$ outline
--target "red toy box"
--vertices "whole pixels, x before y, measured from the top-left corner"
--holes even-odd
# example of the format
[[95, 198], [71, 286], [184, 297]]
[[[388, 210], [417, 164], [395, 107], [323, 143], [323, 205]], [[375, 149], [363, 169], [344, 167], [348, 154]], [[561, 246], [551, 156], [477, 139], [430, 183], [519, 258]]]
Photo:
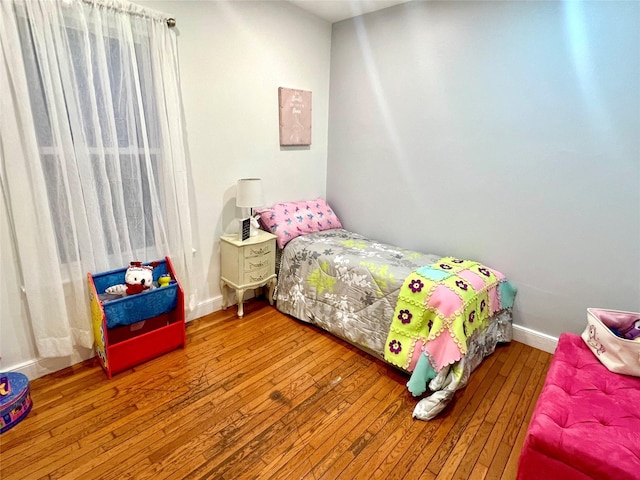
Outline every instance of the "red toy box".
[[170, 260], [167, 256], [164, 260], [150, 263], [154, 265], [153, 274], [154, 283], [161, 275], [170, 274], [172, 281], [169, 285], [148, 290], [141, 293], [114, 299], [104, 292], [107, 288], [114, 285], [124, 283], [126, 268], [88, 276], [89, 290], [96, 349], [99, 359], [108, 377], [163, 354], [186, 345], [184, 309], [184, 294]]

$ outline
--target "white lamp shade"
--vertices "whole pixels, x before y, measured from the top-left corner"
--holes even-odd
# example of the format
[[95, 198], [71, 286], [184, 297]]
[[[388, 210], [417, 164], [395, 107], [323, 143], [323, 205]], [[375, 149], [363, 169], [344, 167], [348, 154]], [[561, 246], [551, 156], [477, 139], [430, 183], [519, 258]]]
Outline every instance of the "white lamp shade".
[[262, 182], [260, 178], [247, 178], [238, 180], [237, 184], [236, 201], [236, 206], [243, 208], [251, 208], [263, 205], [264, 203], [264, 198], [262, 186]]

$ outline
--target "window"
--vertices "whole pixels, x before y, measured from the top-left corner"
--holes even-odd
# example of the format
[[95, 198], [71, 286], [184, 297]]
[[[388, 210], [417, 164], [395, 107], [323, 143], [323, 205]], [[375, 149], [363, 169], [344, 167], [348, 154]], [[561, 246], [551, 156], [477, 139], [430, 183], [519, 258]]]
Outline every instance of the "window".
[[[87, 224], [85, 234], [102, 236], [107, 254], [144, 257], [143, 251], [155, 245], [154, 210], [162, 207], [160, 198], [161, 144], [148, 42], [142, 33], [136, 37], [133, 49], [110, 33], [84, 33], [69, 23], [55, 40], [64, 44], [69, 58], [57, 58], [60, 68], [40, 68], [37, 48], [47, 48], [34, 40], [25, 19], [20, 30], [22, 48], [38, 145], [61, 263], [79, 261], [78, 237], [84, 235], [78, 225]], [[64, 104], [53, 99], [64, 98]], [[79, 222], [77, 216], [88, 218]]]

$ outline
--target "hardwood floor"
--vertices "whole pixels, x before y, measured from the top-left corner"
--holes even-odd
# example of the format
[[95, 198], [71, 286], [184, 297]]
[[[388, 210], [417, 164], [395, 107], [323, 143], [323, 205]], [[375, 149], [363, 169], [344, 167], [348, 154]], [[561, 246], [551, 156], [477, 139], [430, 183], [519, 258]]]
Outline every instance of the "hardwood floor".
[[291, 319], [259, 299], [246, 303], [244, 319], [237, 319], [235, 306], [187, 324], [187, 347], [164, 355], [108, 380], [95, 359], [30, 382], [34, 407], [25, 420], [0, 436], [0, 479], [162, 479], [167, 478], [258, 479], [373, 479], [514, 479], [524, 435], [552, 355], [515, 342], [497, 349], [472, 375], [468, 384], [440, 416], [429, 422], [411, 419], [416, 400], [405, 389], [407, 376], [318, 329]]

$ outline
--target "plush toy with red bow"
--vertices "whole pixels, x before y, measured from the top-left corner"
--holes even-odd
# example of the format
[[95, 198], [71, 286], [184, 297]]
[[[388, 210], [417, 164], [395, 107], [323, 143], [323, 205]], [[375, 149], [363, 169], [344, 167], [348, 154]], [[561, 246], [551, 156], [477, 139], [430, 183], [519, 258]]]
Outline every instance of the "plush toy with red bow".
[[154, 287], [153, 282], [153, 266], [149, 265], [142, 265], [142, 262], [131, 262], [125, 273], [125, 284], [120, 284], [109, 287], [106, 289], [106, 293], [121, 295], [130, 295], [137, 294]]

